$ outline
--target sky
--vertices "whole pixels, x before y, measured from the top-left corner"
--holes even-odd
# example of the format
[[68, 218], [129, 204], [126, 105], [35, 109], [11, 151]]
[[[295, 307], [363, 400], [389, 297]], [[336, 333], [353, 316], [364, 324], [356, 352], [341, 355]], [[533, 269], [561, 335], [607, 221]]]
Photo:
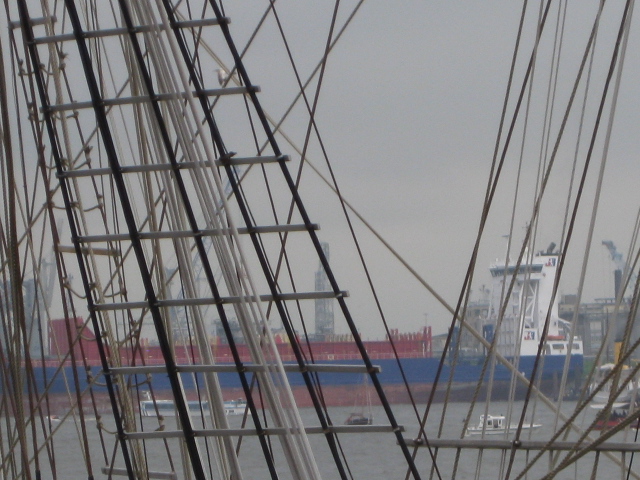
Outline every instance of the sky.
[[[338, 5], [334, 35], [356, 11], [327, 60], [319, 89], [316, 75], [307, 91], [310, 105], [317, 96], [315, 123], [320, 135], [312, 134], [306, 152], [308, 161], [328, 179], [329, 164], [344, 198], [447, 304], [455, 307], [469, 266], [480, 223], [520, 21], [522, 2], [503, 0], [445, 2], [409, 0], [398, 2], [341, 0]], [[531, 81], [524, 98], [479, 247], [470, 299], [480, 300], [483, 289], [490, 286], [489, 265], [507, 255], [507, 234], [514, 240], [510, 256], [514, 259], [529, 223], [541, 165], [555, 159], [538, 218], [532, 248], [540, 251], [563, 237], [567, 196], [576, 197], [576, 180], [571, 181], [574, 157], [579, 167], [585, 162], [623, 1], [608, 0], [598, 32], [594, 59], [587, 62], [589, 97], [584, 103], [587, 73], [582, 77], [555, 156], [551, 154], [599, 4], [597, 0], [566, 3], [566, 20], [563, 24], [565, 3], [553, 2], [540, 42]], [[626, 54], [609, 146], [605, 149], [615, 81], [611, 85], [593, 151], [559, 294], [573, 294], [578, 290], [585, 252], [590, 253], [583, 294], [584, 301], [613, 296], [613, 264], [601, 241], [612, 240], [626, 259], [635, 251], [631, 242], [639, 204], [637, 111], [640, 97], [634, 89], [640, 68], [638, 49], [630, 48]], [[381, 311], [391, 328], [410, 333], [428, 325], [438, 334], [446, 331], [452, 319], [446, 308], [406, 269], [354, 214], [350, 215], [360, 251], [356, 249], [337, 197], [306, 163], [301, 173], [300, 192], [311, 219], [320, 225], [319, 239], [330, 244], [331, 265], [341, 288], [349, 292], [348, 306], [364, 338], [383, 338]], [[295, 71], [304, 82], [323, 56], [336, 3], [278, 0], [275, 4], [279, 26], [272, 11], [254, 38], [254, 30], [270, 3], [266, 0], [224, 2], [225, 12], [231, 20], [231, 31], [253, 83], [260, 87], [259, 99], [268, 116], [280, 120], [298, 92]], [[528, 2], [506, 115], [509, 124], [533, 49], [540, 2]], [[309, 124], [307, 111], [299, 101], [282, 124], [279, 148], [291, 156], [290, 170], [297, 171]], [[313, 290], [317, 259], [301, 248], [295, 261], [298, 290]], [[243, 154], [256, 151], [251, 139], [236, 137], [235, 117], [220, 119], [229, 149]], [[224, 44], [213, 43], [209, 46], [227, 68], [233, 62]], [[629, 40], [631, 47], [638, 41], [637, 20], [632, 19]], [[604, 165], [597, 211], [594, 202], [600, 165]], [[557, 81], [551, 81], [555, 67], [553, 49], [560, 54]], [[367, 273], [379, 298], [379, 308], [369, 290]], [[587, 245], [593, 213], [597, 212], [589, 249]], [[258, 200], [255, 210], [269, 210], [263, 198]], [[314, 317], [311, 302], [303, 307], [308, 318]], [[207, 63], [216, 84], [215, 62]], [[337, 332], [346, 332], [345, 324], [337, 322]], [[548, 136], [543, 128], [545, 119], [551, 125]], [[358, 259], [362, 252], [368, 272]], [[110, 75], [127, 75], [125, 68]]]
[[[475, 241], [523, 4], [511, 1], [455, 2], [413, 1], [391, 2], [365, 1], [330, 55], [319, 94], [316, 121], [344, 197], [451, 306], [456, 304]], [[638, 67], [637, 49], [630, 48], [626, 61], [586, 278], [584, 300], [613, 296], [613, 264], [601, 241], [613, 240], [626, 260], [639, 200], [634, 181], [638, 173], [634, 109], [638, 101], [631, 82]], [[403, 331], [413, 331], [429, 323], [437, 334], [445, 331], [451, 319], [444, 308], [396, 262], [360, 222], [353, 222], [390, 325]], [[374, 304], [364, 291], [365, 280], [354, 261], [355, 253], [337, 203], [308, 168], [303, 175], [301, 191], [307, 207], [321, 227], [320, 238], [330, 243], [332, 264], [341, 285], [350, 292], [349, 306], [356, 311], [365, 338], [383, 335]], [[528, 222], [538, 166], [550, 62], [558, 9], [554, 2], [541, 44], [532, 97], [519, 201], [512, 237], [519, 246]], [[271, 17], [244, 58], [253, 82], [261, 86], [260, 100], [269, 114], [278, 119], [294, 96], [296, 84]], [[275, 5], [302, 78], [306, 78], [322, 55], [334, 5], [330, 2], [279, 2]], [[521, 135], [516, 134], [481, 244], [472, 299], [480, 299], [480, 288], [490, 282], [488, 267], [494, 260], [505, 257], [516, 179]], [[562, 141], [541, 212], [534, 249], [538, 250], [560, 240], [580, 113], [579, 108], [568, 119], [566, 141]], [[569, 2], [552, 130], [557, 131], [596, 11], [597, 2]], [[603, 143], [599, 135], [574, 237], [571, 260], [559, 289], [561, 294], [577, 292]], [[594, 68], [591, 93], [601, 90], [621, 2], [608, 2], [611, 12], [605, 12]], [[243, 47], [261, 12], [255, 3], [235, 2], [226, 6], [237, 44]], [[307, 123], [298, 107], [283, 128], [299, 146], [304, 144]], [[535, 32], [532, 21], [538, 14], [539, 2], [530, 5], [523, 35], [521, 58], [529, 59]], [[316, 139], [311, 141], [307, 156], [325, 172], [327, 171]], [[592, 123], [586, 122], [578, 157], [584, 160]], [[519, 91], [526, 65], [522, 59], [517, 64], [513, 91]], [[341, 25], [356, 2], [341, 2], [337, 25]], [[593, 117], [597, 103], [590, 99], [586, 111]], [[637, 41], [637, 25], [632, 25], [630, 42]], [[515, 131], [524, 131], [522, 120]]]

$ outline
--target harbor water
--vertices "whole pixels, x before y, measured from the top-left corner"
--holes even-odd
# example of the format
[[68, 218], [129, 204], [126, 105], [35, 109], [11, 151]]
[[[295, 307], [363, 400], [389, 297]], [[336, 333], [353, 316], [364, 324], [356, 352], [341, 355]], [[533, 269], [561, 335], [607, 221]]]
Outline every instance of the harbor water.
[[[509, 453], [493, 450], [441, 448], [437, 449], [422, 447], [417, 451], [416, 461], [422, 478], [492, 479], [504, 478], [510, 460]], [[344, 463], [354, 478], [405, 478], [407, 471], [405, 460], [393, 433], [340, 433], [339, 438]], [[50, 453], [55, 460], [58, 478], [87, 478], [87, 471], [80, 447], [70, 455], [68, 446], [74, 443], [79, 444], [80, 426], [68, 418], [52, 425], [56, 431]], [[86, 419], [94, 478], [108, 478], [100, 469], [105, 466], [104, 458], [111, 458], [117, 448], [115, 468], [124, 468], [119, 449], [115, 441], [115, 429], [112, 417], [104, 416], [96, 420], [94, 416]], [[593, 451], [556, 475], [557, 479], [626, 478], [627, 466], [637, 464], [630, 453], [620, 457], [622, 466], [601, 452], [595, 467], [596, 455]], [[426, 428], [427, 438], [463, 439], [463, 422], [470, 408], [468, 403], [448, 403], [441, 432], [438, 436], [444, 404], [435, 404], [431, 407]], [[187, 478], [181, 468], [179, 441], [173, 438], [165, 441], [160, 439], [147, 440], [144, 445], [144, 455], [148, 462], [148, 470], [156, 472], [175, 472], [178, 479]], [[246, 436], [241, 439], [239, 459], [244, 478], [258, 479], [270, 477], [256, 436]], [[542, 424], [542, 428], [522, 433], [521, 440], [545, 441], [550, 439], [554, 431], [555, 415], [540, 405], [530, 403], [529, 408], [535, 408], [535, 421]], [[310, 442], [323, 478], [339, 478], [331, 453], [322, 434], [310, 435]], [[394, 412], [398, 423], [403, 426], [405, 439], [417, 438], [419, 429], [414, 409], [408, 405], [394, 405]], [[545, 452], [527, 474], [525, 478], [543, 478], [568, 452], [560, 452], [557, 457]], [[516, 478], [537, 453], [518, 450], [514, 456], [510, 478]], [[334, 424], [341, 425], [351, 412], [349, 407], [335, 407], [328, 410]], [[201, 443], [203, 456], [210, 459], [210, 464], [204, 467], [216, 473], [214, 443]], [[610, 441], [631, 443], [637, 441], [636, 430], [628, 430], [615, 435]], [[588, 407], [574, 423], [585, 428], [592, 422], [596, 412]], [[507, 415], [510, 405], [505, 402], [493, 402], [488, 412], [493, 415]], [[138, 430], [152, 431], [158, 428], [158, 418], [143, 418]], [[276, 441], [271, 442], [276, 465], [286, 464], [282, 450]], [[374, 424], [387, 424], [382, 407], [373, 407]], [[313, 409], [305, 408], [299, 412], [307, 426], [316, 417]], [[48, 465], [47, 453], [43, 451], [41, 457], [43, 478], [52, 478]], [[473, 413], [470, 424], [476, 426], [480, 415], [484, 413], [484, 404], [478, 404]], [[241, 428], [243, 420], [242, 416], [228, 416], [230, 428]], [[164, 419], [164, 431], [176, 430], [175, 416]], [[566, 402], [561, 409], [569, 415], [576, 407], [576, 402]], [[486, 441], [511, 439], [515, 436], [491, 435]], [[519, 412], [523, 406], [520, 402], [512, 405], [513, 412]], [[564, 441], [577, 440], [577, 433], [571, 433]], [[284, 469], [279, 474], [282, 479], [292, 478]], [[104, 440], [104, 451], [98, 434], [101, 430]], [[424, 406], [417, 408], [420, 415], [424, 413]], [[592, 432], [592, 438], [596, 438], [601, 432]], [[510, 423], [518, 423], [515, 414]], [[234, 444], [238, 444], [238, 438], [234, 436]]]

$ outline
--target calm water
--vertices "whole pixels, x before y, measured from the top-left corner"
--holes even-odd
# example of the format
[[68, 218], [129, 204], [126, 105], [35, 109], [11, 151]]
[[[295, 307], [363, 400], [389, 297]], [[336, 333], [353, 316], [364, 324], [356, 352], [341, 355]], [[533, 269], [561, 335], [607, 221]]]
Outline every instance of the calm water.
[[[393, 434], [340, 434], [341, 445], [350, 470], [355, 478], [393, 478], [404, 479], [406, 471], [406, 464]], [[498, 451], [486, 451], [481, 455], [475, 450], [461, 451], [455, 478], [453, 474], [456, 451], [451, 449], [441, 449], [437, 454], [437, 464], [442, 478], [472, 479], [477, 478], [485, 479], [504, 478], [505, 459]], [[61, 423], [52, 445], [59, 479], [76, 479], [87, 478], [86, 470], [80, 448], [73, 446], [78, 444], [78, 433], [73, 422]], [[601, 454], [597, 470], [594, 466], [594, 456], [590, 454], [555, 477], [561, 479], [588, 479], [596, 471], [595, 478], [625, 478], [623, 470]], [[178, 478], [186, 478], [182, 472], [178, 442], [172, 439], [168, 441], [168, 451], [160, 439], [146, 441], [146, 455], [149, 460], [149, 469], [155, 471], [171, 471], [168, 452], [172, 453]], [[250, 479], [269, 478], [257, 438], [246, 437], [242, 441], [240, 459], [245, 478]], [[448, 405], [442, 438], [459, 438], [468, 405], [460, 403], [453, 403]], [[312, 435], [310, 439], [321, 471], [324, 478], [339, 478], [323, 435]], [[92, 463], [95, 478], [107, 478], [99, 469], [106, 464], [94, 418], [87, 421], [90, 439]], [[413, 410], [408, 405], [396, 405], [394, 409], [398, 422], [406, 428], [405, 438], [415, 438], [418, 430]], [[532, 440], [547, 440], [553, 431], [553, 414], [542, 412], [542, 407], [537, 407], [536, 422], [544, 425], [530, 435]], [[427, 449], [422, 447], [417, 454], [417, 462], [423, 478], [430, 478], [432, 462]], [[427, 428], [430, 437], [436, 437], [443, 404], [434, 405]], [[536, 464], [528, 478], [542, 478], [549, 470], [550, 458], [548, 453]], [[341, 424], [350, 412], [350, 408], [330, 408], [330, 413], [336, 424]], [[115, 442], [113, 434], [104, 431], [107, 458], [113, 456]], [[515, 478], [522, 469], [526, 456], [525, 452], [519, 452], [510, 478]], [[489, 413], [496, 414], [507, 414], [507, 404], [494, 403]], [[145, 430], [154, 430], [157, 426], [157, 418], [144, 418]], [[381, 408], [374, 408], [375, 424], [384, 423], [384, 413]], [[626, 438], [623, 433], [616, 435], [615, 441], [634, 441], [635, 431], [631, 431]], [[303, 409], [301, 413], [306, 422], [316, 417], [312, 409]], [[274, 443], [276, 462], [285, 462], [278, 444]], [[103, 417], [103, 422], [107, 430], [114, 431], [112, 418]], [[175, 418], [166, 418], [166, 430], [175, 430]], [[228, 417], [232, 428], [240, 426], [241, 417]], [[581, 421], [587, 422], [595, 416], [595, 411], [587, 411]], [[573, 411], [575, 403], [567, 403], [562, 410]], [[481, 410], [475, 410], [472, 423], [477, 423]], [[43, 478], [51, 478], [48, 468], [43, 466]], [[116, 460], [116, 467], [124, 467], [122, 460]], [[42, 463], [48, 463], [45, 452], [42, 457]], [[289, 474], [283, 473], [281, 478], [290, 478]], [[627, 466], [631, 457], [627, 455], [626, 460]], [[503, 439], [500, 435], [492, 439]], [[120, 459], [119, 450], [115, 457]], [[529, 438], [527, 432], [522, 438]]]

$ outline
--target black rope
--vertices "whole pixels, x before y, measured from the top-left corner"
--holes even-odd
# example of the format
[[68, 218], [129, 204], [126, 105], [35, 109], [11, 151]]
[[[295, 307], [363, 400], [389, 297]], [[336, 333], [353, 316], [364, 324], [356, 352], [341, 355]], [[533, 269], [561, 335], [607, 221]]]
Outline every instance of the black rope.
[[[158, 122], [162, 140], [174, 172], [174, 178], [184, 205], [184, 209], [191, 229], [194, 233], [194, 239], [202, 264], [208, 284], [216, 301], [216, 305], [225, 331], [238, 372], [243, 389], [247, 398], [248, 407], [252, 414], [258, 433], [262, 430], [255, 403], [252, 399], [248, 381], [243, 366], [230, 326], [213, 273], [199, 229], [180, 170], [158, 102], [149, 72], [143, 62], [141, 52], [126, 2], [119, 0], [124, 19], [129, 29], [132, 45], [140, 67], [141, 75], [148, 93], [152, 99], [152, 107]], [[190, 56], [186, 52], [182, 38], [178, 33], [179, 28], [174, 28], [187, 67], [192, 75], [191, 79], [197, 92], [201, 92], [197, 75], [193, 75], [194, 71]], [[259, 435], [259, 440], [265, 453], [265, 457], [272, 478], [277, 478], [275, 466], [271, 461], [267, 446], [264, 440], [264, 435]], [[173, 9], [165, 3], [167, 14], [171, 20], [172, 25], [176, 25]], [[219, 142], [218, 147], [221, 152], [226, 151], [223, 144]]]
[[[310, 237], [322, 264], [350, 330], [354, 337], [355, 342], [364, 362], [383, 407], [403, 453], [416, 479], [420, 477], [388, 401], [384, 391], [346, 304], [344, 298], [340, 295], [340, 291], [327, 259], [323, 252], [321, 244], [315, 232], [311, 227], [311, 223], [293, 180], [284, 161], [279, 161], [280, 167], [303, 221], [308, 228]], [[251, 98], [270, 145], [276, 156], [282, 155], [274, 135], [269, 126], [266, 116], [260, 106], [255, 91], [249, 89], [248, 93]], [[233, 42], [227, 24], [221, 24], [221, 28], [234, 59], [238, 73], [246, 85], [252, 85]], [[209, 0], [219, 19], [222, 14], [214, 1]], [[276, 288], [270, 281], [272, 294], [276, 295]], [[325, 421], [322, 415], [318, 415], [321, 423]], [[304, 374], [305, 380], [309, 385], [308, 375]], [[316, 394], [312, 394], [312, 399], [317, 402]], [[261, 261], [264, 270], [266, 265]], [[316, 411], [320, 413], [317, 404]], [[329, 442], [333, 441], [329, 438]], [[299, 352], [298, 357], [300, 362]]]
[[[43, 108], [46, 126], [52, 145], [52, 154], [57, 164], [59, 173], [63, 170], [62, 159], [57, 144], [57, 139], [46, 93], [46, 87], [39, 68], [33, 66], [38, 91]], [[20, 20], [28, 54], [32, 65], [39, 66], [40, 64], [38, 53], [34, 43], [33, 33], [26, 4], [21, 1], [19, 5]], [[79, 411], [83, 442], [84, 456], [89, 476], [92, 477], [89, 449], [83, 411], [80, 407]], [[68, 354], [71, 359], [73, 376], [78, 404], [81, 405], [81, 398], [78, 375], [73, 347]], [[73, 218], [71, 196], [65, 184], [61, 180], [60, 186], [70, 222]], [[44, 178], [46, 178], [44, 160], [42, 156], [42, 149], [39, 149], [39, 164]], [[49, 209], [51, 229], [55, 239], [55, 224], [50, 207]], [[63, 301], [63, 308], [65, 312], [65, 318], [69, 318], [66, 302]], [[58, 271], [62, 271], [59, 256], [56, 256]], [[99, 342], [99, 350], [104, 353], [103, 345]], [[113, 407], [116, 406], [115, 397], [111, 397]], [[69, 345], [73, 344], [72, 340], [68, 338]], [[97, 322], [94, 327], [98, 333]], [[58, 373], [62, 367], [62, 363], [58, 368]], [[117, 415], [117, 409], [113, 414]], [[127, 456], [125, 462], [129, 460]]]

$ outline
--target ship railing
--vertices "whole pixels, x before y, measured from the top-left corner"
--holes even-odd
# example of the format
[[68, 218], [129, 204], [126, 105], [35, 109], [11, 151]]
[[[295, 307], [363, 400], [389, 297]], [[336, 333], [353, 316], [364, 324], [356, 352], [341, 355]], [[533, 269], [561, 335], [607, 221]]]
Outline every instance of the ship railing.
[[[348, 361], [361, 360], [360, 354], [354, 353], [315, 353], [314, 358], [316, 362], [335, 361]], [[68, 367], [72, 365], [71, 361], [61, 362], [55, 359], [32, 361], [32, 365], [36, 367], [57, 367], [61, 366]], [[370, 352], [368, 357], [372, 360], [390, 360], [395, 358], [394, 353], [382, 353]], [[400, 359], [427, 358], [431, 357], [424, 352], [416, 351], [414, 352], [402, 352]], [[145, 365], [162, 365], [166, 362], [161, 358], [145, 358]], [[296, 362], [295, 355], [281, 355], [282, 362]], [[216, 358], [216, 362], [221, 363], [232, 363], [231, 358]], [[193, 363], [190, 359], [184, 358], [178, 358], [177, 361], [182, 364]], [[87, 359], [87, 363], [91, 366], [99, 367], [100, 366], [96, 360]], [[83, 367], [82, 362], [78, 361], [76, 366]], [[249, 362], [250, 358], [243, 358], [242, 361]]]

